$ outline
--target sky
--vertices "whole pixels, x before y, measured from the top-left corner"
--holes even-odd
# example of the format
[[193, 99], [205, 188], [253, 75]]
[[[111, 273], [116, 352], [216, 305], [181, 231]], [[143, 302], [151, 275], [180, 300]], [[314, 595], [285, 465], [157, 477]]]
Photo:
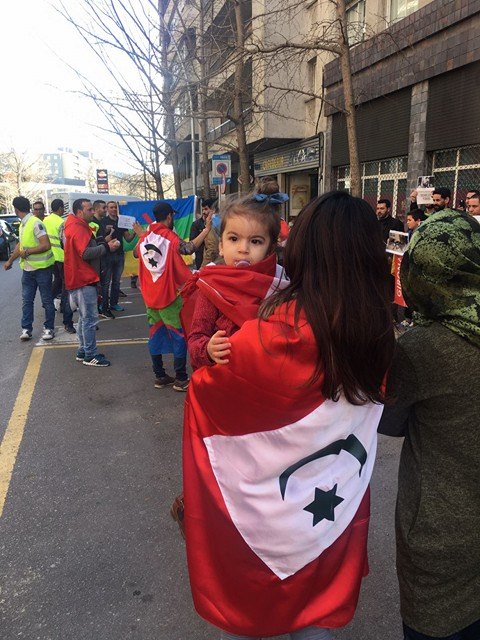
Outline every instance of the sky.
[[[106, 80], [105, 72], [73, 26], [54, 9], [60, 6], [60, 0], [16, 0], [12, 2], [4, 0], [0, 9], [1, 39], [3, 52], [1, 80], [0, 119], [0, 151], [15, 148], [19, 152], [45, 153], [54, 152], [59, 146], [91, 151], [111, 170], [132, 170], [115, 136], [100, 131], [95, 125], [105, 126], [102, 116], [90, 99], [79, 95], [82, 86], [74, 70], [69, 68], [68, 63], [81, 73], [95, 79], [100, 87]], [[74, 0], [64, 0], [65, 5], [73, 7], [79, 3]]]

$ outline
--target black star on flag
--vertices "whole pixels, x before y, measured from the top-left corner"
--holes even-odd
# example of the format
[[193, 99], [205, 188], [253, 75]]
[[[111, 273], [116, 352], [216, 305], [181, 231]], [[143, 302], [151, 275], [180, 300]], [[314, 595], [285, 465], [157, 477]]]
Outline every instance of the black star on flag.
[[313, 526], [316, 526], [321, 520], [326, 519], [331, 521], [335, 521], [334, 509], [345, 499], [336, 495], [337, 483], [330, 491], [324, 491], [318, 488], [315, 488], [315, 497], [313, 501], [303, 509], [313, 514]]
[[154, 268], [156, 268], [158, 266], [158, 262], [152, 257], [148, 259], [149, 264]]

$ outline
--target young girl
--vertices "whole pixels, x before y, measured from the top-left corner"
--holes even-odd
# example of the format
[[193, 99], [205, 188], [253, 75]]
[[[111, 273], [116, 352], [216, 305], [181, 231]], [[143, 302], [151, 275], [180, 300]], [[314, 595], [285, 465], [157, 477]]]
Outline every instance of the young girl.
[[189, 351], [193, 368], [196, 369], [205, 365], [229, 363], [230, 347], [229, 337], [238, 330], [245, 320], [255, 318], [262, 301], [274, 291], [286, 285], [286, 280], [282, 278], [283, 270], [277, 265], [275, 250], [280, 232], [279, 204], [288, 200], [288, 196], [278, 192], [278, 183], [273, 180], [263, 181], [256, 193], [230, 202], [223, 213], [220, 230], [219, 252], [226, 265], [209, 266], [200, 271], [182, 294], [188, 299], [195, 288], [197, 289], [192, 320], [187, 329]]

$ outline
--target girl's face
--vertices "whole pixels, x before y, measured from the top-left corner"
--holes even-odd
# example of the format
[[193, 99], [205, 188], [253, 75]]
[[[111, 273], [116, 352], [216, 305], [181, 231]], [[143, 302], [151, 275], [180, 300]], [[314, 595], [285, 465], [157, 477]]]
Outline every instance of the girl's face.
[[246, 266], [258, 263], [264, 259], [270, 251], [270, 240], [267, 229], [257, 220], [251, 216], [237, 215], [227, 218], [225, 229], [221, 237], [219, 245], [220, 254], [224, 259], [227, 266]]

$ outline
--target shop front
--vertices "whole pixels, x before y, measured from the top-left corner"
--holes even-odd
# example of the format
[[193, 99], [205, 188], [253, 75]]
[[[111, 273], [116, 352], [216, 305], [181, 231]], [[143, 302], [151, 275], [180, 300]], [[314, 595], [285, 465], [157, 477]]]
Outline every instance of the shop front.
[[318, 195], [323, 155], [323, 134], [311, 138], [254, 155], [254, 165], [255, 177], [273, 176], [277, 178], [281, 190], [286, 192], [290, 198], [286, 208], [286, 214], [287, 220], [296, 217], [303, 207]]

